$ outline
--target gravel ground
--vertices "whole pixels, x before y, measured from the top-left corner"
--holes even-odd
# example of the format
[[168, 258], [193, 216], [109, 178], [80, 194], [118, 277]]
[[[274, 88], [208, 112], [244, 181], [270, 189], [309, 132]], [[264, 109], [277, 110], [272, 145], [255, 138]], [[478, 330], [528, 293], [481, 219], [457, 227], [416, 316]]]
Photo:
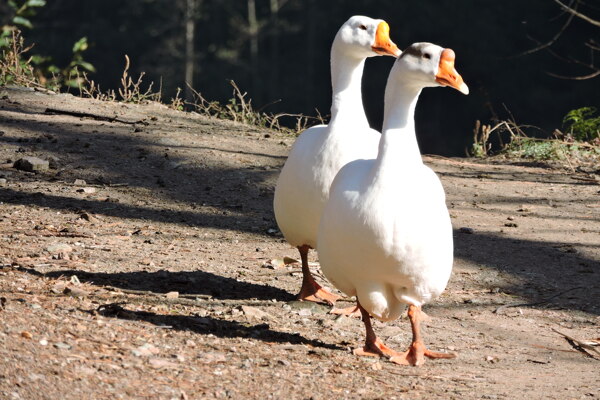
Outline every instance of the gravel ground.
[[[576, 345], [600, 339], [600, 182], [598, 174], [537, 167], [515, 163], [424, 157], [442, 179], [455, 229], [455, 267], [447, 292], [424, 309], [432, 318], [424, 326], [424, 338], [432, 350], [455, 351], [457, 359], [429, 361], [420, 368], [398, 366], [383, 359], [355, 357], [351, 349], [362, 344], [364, 332], [360, 320], [330, 315], [328, 306], [294, 301], [302, 279], [298, 264], [282, 262], [284, 257], [297, 258], [296, 251], [283, 241], [272, 215], [273, 186], [293, 139], [271, 131], [175, 111], [157, 104], [137, 105], [102, 102], [15, 88], [0, 89], [0, 399], [458, 399], [588, 399], [600, 397], [600, 354]], [[401, 351], [411, 340], [406, 317], [392, 323], [374, 323], [375, 330], [388, 345]], [[34, 172], [14, 168], [14, 161], [31, 156], [50, 162]], [[310, 259], [319, 278], [316, 254]]]

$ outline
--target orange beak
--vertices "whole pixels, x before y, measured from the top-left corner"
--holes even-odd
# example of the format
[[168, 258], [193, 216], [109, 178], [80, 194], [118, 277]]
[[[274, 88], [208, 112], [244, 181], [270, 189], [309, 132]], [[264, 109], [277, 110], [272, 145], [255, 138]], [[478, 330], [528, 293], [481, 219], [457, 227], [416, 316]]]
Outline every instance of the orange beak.
[[372, 50], [376, 53], [380, 55], [389, 55], [393, 56], [397, 58], [402, 53], [399, 49], [396, 44], [391, 41], [389, 34], [390, 29], [388, 24], [384, 21], [379, 23], [376, 32], [375, 41], [372, 46]]
[[469, 89], [458, 72], [456, 70], [454, 64], [455, 58], [455, 54], [453, 50], [447, 48], [443, 50], [440, 58], [438, 74], [436, 76], [436, 81], [443, 86], [449, 86], [454, 88], [466, 95], [469, 93]]

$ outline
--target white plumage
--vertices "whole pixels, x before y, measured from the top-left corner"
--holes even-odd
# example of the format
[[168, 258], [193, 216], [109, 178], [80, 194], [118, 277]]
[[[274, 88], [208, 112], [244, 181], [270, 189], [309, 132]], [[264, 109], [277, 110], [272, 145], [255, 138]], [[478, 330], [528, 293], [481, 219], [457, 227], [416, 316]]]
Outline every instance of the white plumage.
[[419, 94], [424, 87], [448, 85], [468, 94], [468, 90], [454, 67], [454, 52], [429, 43], [417, 43], [405, 50], [393, 67], [386, 87], [384, 124], [377, 159], [352, 161], [340, 170], [334, 181], [321, 219], [318, 240], [319, 259], [325, 276], [339, 289], [348, 295], [356, 295], [367, 329], [367, 343], [361, 353], [386, 354], [399, 363], [420, 364], [424, 355], [432, 358], [449, 357], [425, 350], [419, 338], [413, 340], [413, 347], [422, 347], [421, 356], [414, 352], [396, 353], [377, 341], [370, 325], [369, 314], [383, 321], [393, 320], [399, 317], [406, 304], [413, 307], [411, 321], [418, 332], [418, 317], [421, 305], [440, 295], [445, 288], [451, 273], [453, 258], [452, 226], [445, 202], [444, 190], [436, 174], [422, 162], [414, 127], [414, 113]]
[[361, 158], [372, 158], [376, 156], [380, 134], [369, 127], [363, 108], [361, 92], [361, 80], [366, 58], [382, 54], [398, 56], [399, 50], [389, 38], [389, 26], [383, 21], [361, 16], [353, 16], [339, 30], [334, 40], [331, 51], [332, 95], [332, 117], [329, 124], [312, 127], [301, 134], [295, 143], [280, 174], [275, 191], [274, 210], [278, 225], [287, 241], [294, 246], [299, 248], [302, 258], [304, 279], [299, 298], [303, 300], [334, 302], [337, 297], [320, 287], [314, 280], [308, 268], [307, 257], [308, 249], [316, 247], [319, 222], [322, 209], [328, 197], [330, 185], [340, 168], [350, 161]]

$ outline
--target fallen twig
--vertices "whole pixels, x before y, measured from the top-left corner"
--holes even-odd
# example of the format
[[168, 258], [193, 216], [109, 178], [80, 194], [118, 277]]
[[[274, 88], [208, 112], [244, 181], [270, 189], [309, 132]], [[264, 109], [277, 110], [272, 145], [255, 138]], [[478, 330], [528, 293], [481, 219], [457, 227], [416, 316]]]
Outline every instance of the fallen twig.
[[72, 116], [82, 118], [89, 118], [97, 120], [112, 122], [117, 122], [125, 124], [147, 124], [145, 120], [131, 121], [121, 119], [116, 116], [112, 117], [101, 115], [84, 112], [73, 111], [69, 110], [64, 110], [51, 108], [47, 108], [43, 113], [50, 114], [59, 114]]
[[594, 359], [600, 361], [600, 351], [594, 347], [599, 345], [597, 341], [585, 341], [574, 338], [559, 331], [553, 328], [552, 329], [553, 331], [559, 334], [564, 337], [567, 341], [573, 348], [589, 357]]

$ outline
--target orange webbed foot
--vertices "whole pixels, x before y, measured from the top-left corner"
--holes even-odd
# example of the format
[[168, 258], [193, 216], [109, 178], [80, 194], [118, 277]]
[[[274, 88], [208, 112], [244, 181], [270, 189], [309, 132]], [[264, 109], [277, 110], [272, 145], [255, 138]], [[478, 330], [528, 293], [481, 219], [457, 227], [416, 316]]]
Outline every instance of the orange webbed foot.
[[425, 364], [425, 357], [432, 359], [451, 359], [456, 357], [456, 355], [452, 353], [446, 353], [434, 352], [427, 349], [423, 343], [413, 342], [407, 351], [394, 356], [390, 358], [390, 361], [400, 365], [404, 365], [419, 366]]
[[335, 303], [341, 296], [336, 295], [325, 289], [315, 282], [310, 285], [303, 285], [303, 286], [297, 298], [301, 301], [310, 301], [320, 303], [326, 303], [333, 306]]
[[402, 353], [399, 353], [392, 349], [386, 346], [381, 340], [377, 338], [374, 342], [365, 344], [365, 346], [361, 348], [354, 349], [353, 353], [359, 356], [363, 356], [386, 357], [391, 358], [402, 355]]

